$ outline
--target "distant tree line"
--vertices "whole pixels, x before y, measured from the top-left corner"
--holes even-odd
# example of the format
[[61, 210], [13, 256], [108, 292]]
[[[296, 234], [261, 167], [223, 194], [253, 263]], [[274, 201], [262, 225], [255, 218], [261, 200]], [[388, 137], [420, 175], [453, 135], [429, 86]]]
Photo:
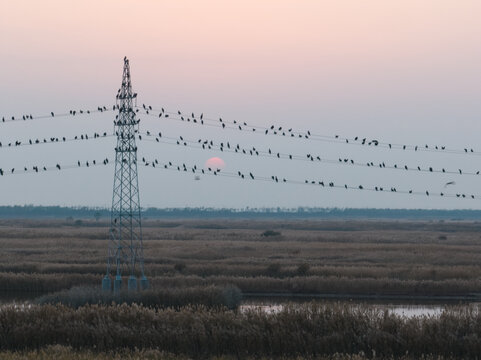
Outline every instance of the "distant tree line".
[[[476, 220], [481, 219], [481, 210], [471, 210], [465, 209], [455, 210], [403, 209], [354, 208], [322, 208], [308, 207], [286, 208], [226, 208], [197, 207], [193, 208], [156, 208], [150, 207], [142, 210], [142, 217], [159, 219], [186, 218], [200, 219], [205, 218], [234, 218], [299, 219], [402, 219], [445, 220]], [[21, 218], [62, 218], [105, 219], [110, 216], [110, 209], [98, 207], [74, 207], [52, 206], [18, 205], [14, 206], [0, 206], [0, 218], [6, 219]]]

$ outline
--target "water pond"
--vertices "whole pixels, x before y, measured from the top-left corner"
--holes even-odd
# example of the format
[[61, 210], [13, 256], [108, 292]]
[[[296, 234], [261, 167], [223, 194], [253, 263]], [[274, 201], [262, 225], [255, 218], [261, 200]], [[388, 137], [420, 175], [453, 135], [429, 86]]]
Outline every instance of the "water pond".
[[[375, 311], [384, 312], [384, 311], [404, 317], [409, 318], [417, 316], [439, 316], [446, 309], [454, 305], [468, 305], [481, 306], [481, 303], [470, 301], [457, 302], [447, 301], [443, 302], [437, 301], [430, 302], [422, 301], [387, 301], [381, 300], [377, 301], [355, 300], [340, 300], [312, 298], [296, 299], [287, 299], [275, 297], [261, 297], [257, 298], [247, 298], [240, 304], [240, 311], [261, 311], [274, 314], [280, 312], [288, 304], [295, 306], [303, 304], [312, 301], [318, 301], [323, 303], [336, 302], [349, 304], [351, 306], [360, 306], [367, 307]], [[31, 304], [33, 299], [40, 295], [35, 295], [24, 293], [7, 294], [3, 293], [0, 297], [0, 305], [15, 305], [22, 308]]]
[[[442, 314], [444, 310], [454, 305], [468, 305], [467, 303], [461, 304], [422, 303], [407, 303], [385, 302], [371, 302], [349, 301], [348, 304], [352, 306], [360, 306], [367, 307], [372, 310], [382, 312], [386, 311], [399, 316], [409, 318], [423, 316], [431, 316], [436, 317]], [[276, 300], [272, 301], [260, 300], [246, 300], [241, 304], [240, 309], [242, 311], [248, 311], [252, 310], [257, 311], [261, 311], [274, 314], [280, 312], [288, 304], [295, 306], [304, 303], [299, 301], [294, 302], [288, 302]], [[469, 305], [481, 305], [480, 303], [469, 303]], [[341, 301], [340, 303], [345, 303]]]

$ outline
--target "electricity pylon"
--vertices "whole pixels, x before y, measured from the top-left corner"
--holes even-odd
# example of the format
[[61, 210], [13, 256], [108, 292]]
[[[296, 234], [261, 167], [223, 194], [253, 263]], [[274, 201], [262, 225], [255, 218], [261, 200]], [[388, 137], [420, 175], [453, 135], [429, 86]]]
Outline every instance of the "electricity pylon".
[[128, 291], [137, 291], [137, 276], [140, 276], [140, 289], [147, 289], [149, 284], [144, 272], [144, 267], [140, 205], [137, 166], [137, 148], [135, 140], [139, 122], [136, 118], [133, 106], [133, 101], [138, 94], [132, 93], [129, 60], [124, 57], [124, 63], [122, 85], [117, 94], [118, 114], [114, 122], [116, 131], [117, 139], [113, 192], [107, 266], [107, 272], [102, 282], [102, 290], [111, 290], [111, 271], [115, 273], [114, 284], [114, 292], [120, 291], [122, 284], [122, 276], [128, 271]]

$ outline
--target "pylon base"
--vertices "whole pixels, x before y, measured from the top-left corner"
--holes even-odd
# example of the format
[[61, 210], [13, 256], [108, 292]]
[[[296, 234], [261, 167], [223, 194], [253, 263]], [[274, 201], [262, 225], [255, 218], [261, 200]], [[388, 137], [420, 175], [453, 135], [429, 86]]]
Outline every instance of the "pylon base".
[[105, 291], [111, 291], [112, 288], [111, 281], [110, 277], [107, 274], [102, 280], [102, 290]]
[[120, 292], [122, 285], [122, 279], [120, 275], [118, 275], [115, 277], [114, 284], [114, 292], [116, 293]]
[[131, 291], [137, 291], [137, 278], [133, 275], [129, 277], [128, 282], [128, 290]]
[[146, 290], [150, 288], [150, 285], [148, 279], [144, 276], [143, 275], [140, 281], [140, 286], [141, 290]]

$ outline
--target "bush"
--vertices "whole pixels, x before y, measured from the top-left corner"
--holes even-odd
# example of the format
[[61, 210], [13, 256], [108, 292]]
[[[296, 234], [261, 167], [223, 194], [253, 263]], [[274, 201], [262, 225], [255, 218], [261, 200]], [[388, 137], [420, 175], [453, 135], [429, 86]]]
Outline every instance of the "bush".
[[186, 266], [186, 264], [184, 263], [176, 263], [174, 266], [174, 270], [178, 272], [183, 272], [185, 270]]
[[266, 269], [266, 274], [269, 276], [278, 276], [280, 272], [281, 268], [281, 264], [277, 263], [272, 263], [268, 265]]
[[222, 293], [223, 303], [228, 309], [234, 309], [238, 308], [241, 303], [242, 299], [242, 292], [237, 286], [229, 285], [222, 289]]
[[282, 233], [272, 230], [267, 230], [265, 231], [260, 235], [265, 237], [276, 236], [280, 236], [281, 234]]
[[300, 276], [306, 276], [310, 270], [310, 265], [306, 263], [302, 263], [304, 264], [299, 265], [297, 269], [297, 274]]

